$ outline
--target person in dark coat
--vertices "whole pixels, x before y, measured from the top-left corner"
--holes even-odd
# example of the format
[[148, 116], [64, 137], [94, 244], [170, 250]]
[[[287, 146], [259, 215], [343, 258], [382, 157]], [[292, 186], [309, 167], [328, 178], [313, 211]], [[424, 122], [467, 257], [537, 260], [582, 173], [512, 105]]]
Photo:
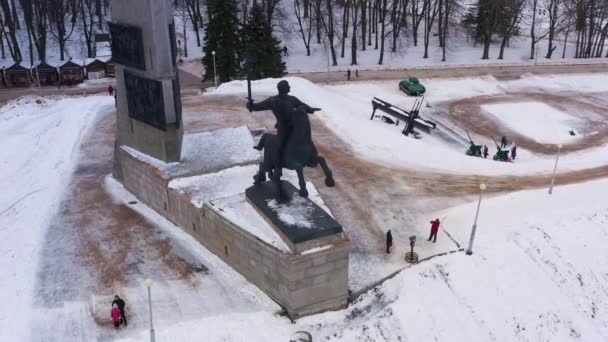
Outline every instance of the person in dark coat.
[[113, 304], [112, 306], [111, 313], [111, 317], [115, 328], [117, 329], [119, 326], [121, 321], [121, 317], [120, 310], [116, 304]]
[[507, 140], [506, 136], [503, 135], [501, 139], [501, 148], [505, 148], [507, 145]]
[[440, 226], [440, 221], [441, 220], [437, 219], [434, 221], [430, 221], [431, 225], [431, 232], [428, 240], [426, 241], [431, 241], [431, 239], [433, 239], [433, 243], [435, 243], [437, 238], [437, 234]]
[[[274, 164], [276, 167], [274, 173], [275, 177], [282, 177], [282, 165], [281, 161], [284, 148], [292, 130], [292, 113], [297, 108], [303, 107], [306, 112], [310, 114], [321, 109], [311, 107], [301, 101], [296, 97], [287, 95], [290, 91], [290, 87], [288, 81], [282, 80], [277, 85], [279, 94], [258, 103], [251, 101], [247, 103], [247, 108], [250, 112], [257, 111], [271, 110], [276, 118], [275, 128], [277, 129], [277, 138], [279, 147], [276, 152]], [[262, 148], [259, 144], [256, 149]]]
[[110, 86], [109, 84], [108, 88], [108, 92], [110, 96], [113, 96], [114, 89], [111, 84]]
[[288, 56], [288, 50], [287, 46], [284, 46], [283, 51], [284, 56]]
[[351, 70], [349, 69], [347, 69], [347, 80], [350, 81], [351, 79]]
[[514, 142], [513, 145], [511, 149], [511, 154], [512, 158], [510, 159], [514, 160], [516, 159], [517, 147]]
[[386, 253], [390, 253], [390, 249], [393, 243], [393, 240], [391, 230], [388, 230], [386, 236]]
[[120, 316], [125, 326], [127, 326], [127, 321], [125, 313], [125, 308], [126, 304], [124, 300], [117, 295], [116, 294], [112, 303], [113, 307], [115, 304], [118, 308], [120, 312]]
[[484, 144], [483, 153], [484, 159], [487, 159], [488, 153], [489, 155], [488, 151], [488, 147], [485, 145]]

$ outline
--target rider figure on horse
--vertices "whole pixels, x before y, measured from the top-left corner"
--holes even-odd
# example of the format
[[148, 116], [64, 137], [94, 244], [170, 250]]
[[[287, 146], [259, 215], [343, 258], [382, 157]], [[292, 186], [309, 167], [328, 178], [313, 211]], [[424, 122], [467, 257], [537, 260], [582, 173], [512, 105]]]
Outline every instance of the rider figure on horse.
[[[293, 112], [298, 108], [303, 108], [307, 113], [311, 114], [320, 109], [313, 108], [304, 103], [294, 96], [287, 95], [290, 91], [290, 87], [288, 81], [282, 80], [277, 85], [279, 94], [258, 103], [254, 103], [251, 99], [247, 104], [247, 109], [251, 112], [255, 111], [272, 110], [276, 120], [277, 137], [279, 146], [274, 157], [274, 166], [275, 164], [274, 176], [279, 179], [282, 175], [282, 159], [285, 146], [293, 128], [292, 121]], [[259, 145], [254, 148], [262, 151], [263, 145], [262, 140]]]

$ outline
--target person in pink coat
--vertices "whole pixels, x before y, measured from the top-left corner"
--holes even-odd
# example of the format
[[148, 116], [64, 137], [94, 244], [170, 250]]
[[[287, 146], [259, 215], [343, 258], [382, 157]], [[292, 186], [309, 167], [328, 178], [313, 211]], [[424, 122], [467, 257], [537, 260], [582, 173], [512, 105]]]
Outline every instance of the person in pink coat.
[[111, 317], [114, 324], [114, 327], [117, 328], [119, 327], [121, 320], [121, 315], [120, 310], [116, 304], [113, 304], [111, 312]]

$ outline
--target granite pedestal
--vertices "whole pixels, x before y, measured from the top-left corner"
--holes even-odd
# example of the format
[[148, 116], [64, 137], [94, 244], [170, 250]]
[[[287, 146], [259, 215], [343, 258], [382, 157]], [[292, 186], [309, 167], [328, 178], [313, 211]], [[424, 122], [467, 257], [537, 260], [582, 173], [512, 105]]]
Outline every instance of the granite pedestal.
[[277, 201], [275, 185], [270, 181], [249, 187], [245, 192], [248, 201], [269, 223], [276, 231], [291, 251], [297, 254], [310, 249], [338, 243], [342, 240], [343, 227], [331, 216], [310, 199], [299, 196], [298, 191], [290, 182], [282, 181], [283, 192], [291, 200], [283, 202]]

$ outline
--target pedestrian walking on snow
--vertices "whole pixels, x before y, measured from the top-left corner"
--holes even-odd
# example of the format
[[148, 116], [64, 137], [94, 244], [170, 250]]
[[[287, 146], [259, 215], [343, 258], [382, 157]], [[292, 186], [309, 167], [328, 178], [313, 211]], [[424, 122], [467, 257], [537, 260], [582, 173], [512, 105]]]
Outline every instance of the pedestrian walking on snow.
[[351, 79], [351, 70], [349, 69], [347, 69], [347, 80], [350, 81]]
[[503, 135], [501, 139], [501, 148], [505, 148], [507, 145], [507, 140], [506, 136]]
[[108, 88], [108, 92], [110, 96], [113, 96], [114, 89], [111, 84], [110, 86], [109, 84]]
[[387, 254], [390, 253], [390, 249], [393, 243], [393, 240], [391, 230], [388, 230], [386, 236], [386, 252]]
[[487, 159], [488, 153], [489, 155], [488, 151], [488, 147], [485, 145], [484, 144], [483, 153], [484, 159]]
[[516, 159], [517, 147], [514, 142], [511, 149], [511, 154], [512, 160], [515, 160]]
[[111, 316], [112, 320], [116, 329], [118, 329], [120, 324], [121, 318], [120, 310], [116, 304], [114, 304], [112, 305]]
[[287, 46], [284, 46], [283, 50], [283, 54], [284, 56], [288, 56], [288, 50]]
[[431, 232], [428, 240], [426, 241], [431, 241], [431, 239], [433, 239], [433, 243], [435, 243], [437, 238], [437, 234], [439, 229], [440, 224], [440, 220], [438, 218], [434, 221], [430, 221], [431, 225]]
[[116, 294], [112, 303], [113, 307], [115, 305], [117, 306], [119, 310], [122, 323], [126, 326], [127, 326], [127, 319], [125, 313], [125, 308], [126, 304], [124, 300], [117, 295]]

